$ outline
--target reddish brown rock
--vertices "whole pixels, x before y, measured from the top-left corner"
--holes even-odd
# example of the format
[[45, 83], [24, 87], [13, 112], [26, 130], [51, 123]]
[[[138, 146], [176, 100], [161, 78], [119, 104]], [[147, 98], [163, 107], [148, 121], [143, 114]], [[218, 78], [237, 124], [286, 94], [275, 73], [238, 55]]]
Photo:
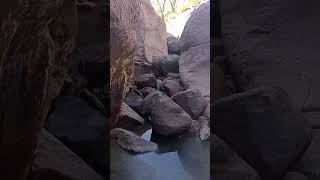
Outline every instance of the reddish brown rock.
[[[1, 59], [0, 66], [0, 122], [1, 126], [0, 141], [0, 179], [23, 180], [26, 178], [35, 148], [38, 142], [39, 136], [52, 101], [59, 93], [63, 83], [70, 61], [70, 57], [74, 44], [74, 38], [77, 32], [77, 11], [74, 1], [60, 0], [47, 1], [39, 0], [27, 0], [25, 1], [7, 1], [1, 2], [0, 25], [0, 55]], [[2, 8], [10, 8], [5, 10]]]

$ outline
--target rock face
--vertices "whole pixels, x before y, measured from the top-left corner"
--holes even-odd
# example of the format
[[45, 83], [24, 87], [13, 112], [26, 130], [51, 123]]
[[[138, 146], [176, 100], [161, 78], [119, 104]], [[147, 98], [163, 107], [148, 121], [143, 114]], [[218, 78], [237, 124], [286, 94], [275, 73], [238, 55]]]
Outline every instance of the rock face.
[[[234, 75], [236, 86], [242, 91], [263, 85], [267, 85], [278, 86], [284, 89], [289, 95], [293, 102], [294, 108], [305, 111], [312, 111], [320, 108], [320, 86], [318, 82], [320, 81], [320, 72], [318, 68], [320, 65], [318, 50], [317, 46], [320, 39], [319, 31], [320, 29], [319, 18], [320, 12], [315, 7], [319, 6], [319, 2], [315, 1], [302, 5], [296, 0], [285, 0], [280, 2], [264, 0], [256, 2], [238, 0], [231, 3], [227, 1], [221, 1], [221, 23], [222, 34], [225, 44], [225, 50], [226, 54], [230, 60], [231, 68]], [[299, 10], [299, 14], [293, 12]], [[314, 24], [311, 29], [310, 24]]]
[[151, 107], [151, 119], [153, 131], [157, 134], [168, 136], [177, 134], [181, 133], [185, 130], [188, 129], [191, 123], [192, 119], [183, 109], [168, 97], [167, 96], [163, 96], [159, 98], [158, 98]]
[[180, 55], [180, 42], [179, 38], [177, 38], [174, 36], [168, 33], [167, 39], [168, 53], [169, 54], [175, 54]]
[[199, 90], [187, 90], [189, 91], [185, 91], [175, 94], [172, 98], [172, 100], [183, 108], [192, 118], [196, 120], [205, 110], [208, 104], [205, 99], [205, 98], [201, 96], [201, 94]]
[[127, 150], [132, 151], [139, 153], [142, 153], [155, 151], [158, 149], [158, 145], [157, 144], [146, 140], [138, 136], [131, 132], [124, 129], [119, 128], [115, 128], [110, 131], [110, 136], [113, 138], [117, 139], [117, 143], [123, 148]]
[[0, 146], [0, 159], [1, 179], [25, 180], [32, 156], [39, 139], [41, 130], [52, 101], [60, 92], [70, 61], [70, 56], [74, 46], [74, 38], [77, 33], [77, 11], [74, 1], [59, 0], [51, 1], [42, 1], [38, 0], [32, 1], [13, 1], [1, 2], [0, 25], [0, 54], [1, 58], [0, 75], [0, 124], [3, 124], [0, 136], [1, 141]]
[[101, 112], [93, 107], [92, 107], [85, 101], [80, 98], [70, 96], [62, 97], [57, 98], [55, 103], [53, 106], [53, 111], [49, 115], [47, 121], [46, 128], [69, 148], [84, 160], [101, 174], [106, 175], [105, 168], [106, 170], [106, 162], [105, 153], [106, 149], [105, 138], [105, 133], [107, 126], [106, 116]]
[[210, 1], [201, 5], [195, 10], [192, 13], [190, 17], [187, 21], [186, 23], [180, 39], [180, 45], [181, 51], [185, 51], [192, 47], [195, 47], [204, 44], [210, 44]]
[[[75, 180], [85, 180], [89, 179], [96, 180], [103, 180], [104, 178], [99, 175], [93, 170], [82, 160], [75, 154], [62, 144], [62, 143], [46, 130], [42, 130], [41, 136], [39, 145], [36, 150], [35, 154], [35, 158], [33, 163], [32, 168], [36, 177], [41, 175], [45, 177], [48, 176], [49, 171], [40, 173], [39, 171], [43, 171], [43, 169], [48, 169], [52, 171], [56, 171], [55, 176], [61, 177], [63, 174]], [[51, 176], [44, 179], [48, 179], [52, 178], [52, 173]]]
[[140, 0], [141, 4], [141, 15], [139, 21], [143, 21], [138, 23], [141, 25], [138, 27], [137, 31], [138, 37], [140, 33], [140, 37], [138, 39], [143, 45], [139, 47], [138, 46], [138, 51], [143, 52], [144, 60], [142, 62], [138, 60], [137, 63], [147, 63], [152, 64], [153, 60], [154, 57], [158, 57], [168, 55], [167, 41], [167, 37], [166, 26], [163, 20], [158, 16], [156, 14], [150, 2], [150, 0]]
[[214, 144], [211, 145], [212, 149], [211, 149], [213, 156], [211, 156], [211, 164], [214, 164], [211, 168], [212, 179], [223, 180], [223, 179], [234, 180], [260, 180], [260, 177], [256, 171], [242, 159], [228, 146], [226, 142], [225, 142], [217, 136], [213, 134], [211, 142], [212, 143]]
[[125, 95], [128, 91], [131, 84], [133, 80], [134, 64], [135, 47], [136, 37], [135, 33], [134, 28], [139, 19], [140, 4], [138, 0], [121, 0], [119, 1], [111, 1], [110, 4], [110, 64], [111, 100], [111, 127], [114, 127], [117, 122], [118, 118]]
[[248, 162], [256, 169], [258, 170], [261, 177], [276, 179], [284, 176], [288, 167], [297, 160], [310, 144], [311, 138], [311, 130], [302, 115], [294, 111], [291, 106], [290, 101], [286, 93], [281, 88], [276, 88], [262, 87], [220, 99], [213, 103], [212, 109], [215, 116], [213, 123], [215, 133], [225, 140], [231, 146]]

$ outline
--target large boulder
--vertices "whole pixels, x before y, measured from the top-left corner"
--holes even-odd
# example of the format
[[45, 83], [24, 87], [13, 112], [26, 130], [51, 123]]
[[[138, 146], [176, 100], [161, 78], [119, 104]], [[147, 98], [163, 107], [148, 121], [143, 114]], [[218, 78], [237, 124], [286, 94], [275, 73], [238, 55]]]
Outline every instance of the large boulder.
[[204, 44], [210, 44], [210, 1], [207, 2], [203, 4], [202, 4], [193, 11], [190, 17], [187, 21], [186, 23], [180, 39], [180, 45], [181, 51], [185, 51], [192, 47], [195, 47]]
[[133, 79], [134, 65], [135, 47], [136, 37], [134, 29], [135, 23], [139, 21], [140, 9], [140, 1], [136, 0], [121, 0], [117, 1], [111, 1], [110, 4], [110, 71], [110, 79], [111, 113], [110, 119], [112, 128], [117, 124], [118, 117], [121, 110], [122, 103], [129, 88], [132, 83]]
[[105, 171], [107, 162], [105, 157], [106, 145], [106, 139], [105, 132], [106, 134], [107, 124], [106, 117], [103, 113], [91, 106], [85, 101], [80, 98], [69, 96], [61, 97], [57, 98], [55, 103], [54, 103], [52, 112], [49, 114], [46, 125], [46, 128], [69, 148], [83, 159], [101, 174], [106, 175], [106, 171]]
[[278, 86], [284, 89], [289, 95], [293, 102], [294, 108], [305, 111], [312, 111], [320, 108], [320, 72], [318, 68], [320, 65], [318, 49], [320, 24], [318, 23], [320, 19], [320, 13], [316, 7], [320, 6], [320, 1], [314, 1], [302, 4], [297, 0], [270, 1], [268, 0], [257, 1], [245, 0], [236, 0], [234, 1], [221, 1], [221, 31], [225, 46], [225, 51], [230, 61], [231, 69], [234, 76], [235, 82], [240, 91], [244, 91], [256, 87], [263, 85]]
[[166, 25], [162, 18], [157, 15], [150, 2], [150, 0], [140, 0], [141, 5], [140, 9], [141, 13], [138, 24], [136, 27], [137, 35], [138, 39], [137, 50], [140, 56], [142, 55], [144, 57], [137, 57], [137, 64], [142, 64], [146, 63], [150, 64], [153, 62], [153, 58], [168, 55]]
[[32, 160], [34, 150], [37, 145], [41, 130], [53, 99], [59, 94], [66, 76], [71, 55], [75, 44], [74, 40], [77, 33], [77, 13], [75, 1], [59, 0], [52, 1], [32, 0], [22, 1], [15, 0], [11, 1], [1, 1], [0, 10], [0, 54], [1, 58], [0, 77], [0, 124], [5, 125], [1, 127], [0, 144], [0, 179], [25, 180]]
[[[54, 177], [52, 173], [55, 171], [56, 180], [64, 175], [73, 179], [74, 180], [85, 180], [89, 179], [96, 180], [103, 180], [104, 178], [98, 174], [79, 157], [75, 154], [62, 143], [46, 130], [42, 130], [41, 136], [39, 144], [36, 149], [35, 154], [35, 158], [32, 165], [32, 169], [34, 178], [37, 178], [38, 176], [47, 177], [45, 179], [49, 179]], [[51, 177], [48, 177], [51, 173]]]
[[192, 118], [196, 120], [205, 110], [208, 104], [205, 99], [205, 98], [201, 96], [201, 94], [199, 90], [190, 90], [186, 91], [180, 92], [172, 96], [172, 100], [182, 107]]
[[188, 114], [178, 105], [167, 96], [163, 96], [159, 98], [158, 98], [151, 108], [151, 117], [152, 127], [153, 131], [157, 134], [166, 136], [175, 135], [181, 133], [189, 128], [190, 125], [192, 120], [191, 116]]
[[293, 109], [288, 96], [281, 88], [261, 87], [220, 99], [213, 103], [212, 108], [214, 116], [213, 125], [215, 133], [222, 138], [235, 149], [240, 156], [241, 156], [256, 169], [258, 170], [261, 177], [273, 179], [277, 179], [284, 176], [289, 167], [291, 167], [295, 161], [299, 159], [302, 154], [310, 144], [311, 138], [311, 130], [304, 117]]
[[128, 130], [134, 129], [137, 125], [141, 125], [144, 124], [144, 119], [136, 112], [127, 105], [128, 104], [123, 103], [121, 111], [119, 120], [117, 126], [118, 127]]

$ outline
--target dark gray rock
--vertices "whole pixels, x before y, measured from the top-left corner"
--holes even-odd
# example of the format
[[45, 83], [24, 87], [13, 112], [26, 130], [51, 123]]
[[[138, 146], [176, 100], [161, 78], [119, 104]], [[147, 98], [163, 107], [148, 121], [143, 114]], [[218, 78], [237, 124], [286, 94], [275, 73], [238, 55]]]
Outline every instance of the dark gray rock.
[[180, 79], [180, 77], [179, 73], [173, 73], [169, 72], [167, 75], [167, 77], [174, 79]]
[[191, 123], [192, 119], [183, 109], [168, 97], [167, 96], [163, 96], [159, 98], [154, 98], [156, 99], [154, 103], [151, 107], [151, 116], [152, 128], [155, 133], [158, 134], [167, 136], [179, 134], [188, 129]]
[[122, 128], [127, 130], [131, 130], [136, 128], [136, 126], [144, 124], [144, 119], [136, 112], [127, 105], [128, 104], [123, 103], [121, 109], [119, 120], [118, 119], [117, 127]]
[[146, 87], [140, 90], [140, 91], [143, 96], [144, 97], [145, 97], [149, 94], [153, 92], [157, 91], [157, 89], [149, 87]]
[[154, 105], [161, 97], [165, 96], [167, 95], [163, 92], [156, 90], [158, 91], [152, 92], [147, 96], [143, 99], [142, 106], [142, 114], [147, 115], [149, 115], [151, 113], [151, 109]]
[[212, 135], [211, 146], [211, 155], [212, 153], [211, 160], [211, 178], [214, 180], [260, 180], [260, 178], [257, 172], [231, 149], [225, 142], [214, 134]]
[[105, 135], [107, 127], [107, 123], [106, 116], [98, 110], [90, 106], [87, 102], [80, 98], [69, 96], [63, 96], [57, 98], [52, 110], [47, 119], [46, 128], [69, 148], [84, 160], [96, 170], [100, 173], [106, 175], [105, 169], [107, 164], [105, 156], [106, 148], [106, 137]]
[[205, 98], [203, 97], [202, 96], [199, 90], [189, 90], [185, 91], [177, 93], [173, 96], [172, 95], [172, 100], [184, 109], [192, 118], [196, 120], [205, 110], [206, 109], [208, 104]]
[[169, 78], [168, 78], [164, 80], [162, 84], [162, 89], [160, 90], [163, 90], [168, 96], [172, 96], [181, 91], [182, 91], [182, 88], [179, 82], [176, 80]]
[[137, 153], [143, 153], [155, 151], [158, 149], [158, 145], [157, 144], [146, 140], [138, 136], [131, 132], [124, 129], [119, 128], [115, 128], [110, 131], [110, 137], [113, 138], [117, 139], [117, 143], [123, 148], [127, 150], [136, 152]]
[[287, 170], [305, 151], [310, 144], [311, 138], [311, 130], [305, 119], [301, 114], [294, 111], [291, 105], [287, 94], [281, 88], [261, 87], [227, 97], [214, 102], [212, 106], [214, 116], [213, 125], [215, 133], [221, 137], [236, 150], [236, 152], [255, 168], [262, 177], [277, 179], [284, 176]]
[[168, 50], [168, 54], [175, 54], [179, 55], [180, 53], [180, 42], [179, 38], [176, 37], [168, 33], [167, 42]]
[[190, 17], [187, 21], [186, 23], [180, 39], [180, 46], [181, 52], [188, 50], [189, 48], [198, 46], [204, 44], [209, 44], [210, 42], [210, 1], [201, 5], [195, 10], [192, 13]]
[[128, 93], [127, 94], [127, 95], [124, 101], [124, 102], [134, 110], [137, 112], [141, 112], [141, 107], [143, 100], [143, 99], [136, 91], [132, 91]]
[[163, 56], [160, 60], [159, 65], [160, 69], [162, 73], [162, 74], [166, 76], [169, 72], [174, 73], [179, 73], [179, 66], [178, 62], [179, 58], [179, 55], [173, 54], [171, 55]]
[[157, 89], [160, 90], [161, 89], [163, 85], [163, 81], [159, 79], [157, 79]]
[[144, 87], [150, 87], [157, 88], [157, 81], [155, 75], [152, 73], [148, 74], [141, 74], [136, 76], [135, 79], [135, 84], [137, 85], [138, 89], [142, 89]]
[[44, 169], [51, 169], [60, 173], [66, 175], [75, 180], [83, 180], [88, 179], [97, 180], [101, 180], [105, 179], [98, 174], [90, 167], [78, 156], [75, 154], [62, 143], [46, 130], [42, 130], [42, 131], [39, 143], [35, 151], [35, 158], [32, 165], [32, 168], [35, 173], [39, 170]]

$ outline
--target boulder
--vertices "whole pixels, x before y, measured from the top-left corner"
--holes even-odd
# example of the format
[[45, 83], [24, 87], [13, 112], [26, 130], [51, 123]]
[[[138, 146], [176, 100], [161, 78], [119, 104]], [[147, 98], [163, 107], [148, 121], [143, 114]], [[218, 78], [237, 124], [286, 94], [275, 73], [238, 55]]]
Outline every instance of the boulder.
[[151, 113], [151, 109], [154, 105], [161, 97], [165, 96], [167, 95], [163, 92], [156, 90], [158, 91], [152, 92], [145, 97], [142, 103], [142, 114], [147, 115], [149, 115]]
[[201, 5], [196, 9], [194, 10], [189, 18], [186, 23], [184, 29], [180, 38], [180, 46], [181, 52], [186, 51], [190, 48], [205, 44], [210, 44], [210, 1]]
[[[140, 11], [140, 0], [121, 0], [117, 1], [110, 1], [110, 63], [110, 91], [111, 107], [105, 107], [110, 109], [111, 114], [110, 119], [111, 123], [111, 127], [114, 127], [117, 123], [122, 104], [126, 94], [128, 92], [129, 88], [133, 81], [134, 63], [135, 51], [135, 47], [136, 37], [134, 29], [136, 25], [135, 23], [139, 21]], [[106, 17], [109, 12], [105, 12]], [[105, 66], [98, 66], [101, 67], [107, 67]], [[105, 33], [108, 30], [104, 30]], [[106, 76], [104, 73], [103, 77]]]
[[140, 91], [143, 96], [144, 97], [145, 97], [149, 94], [153, 92], [157, 91], [157, 89], [149, 87], [146, 87], [140, 90]]
[[128, 130], [134, 129], [135, 127], [135, 126], [144, 124], [144, 119], [137, 113], [127, 105], [128, 104], [123, 103], [121, 111], [119, 120], [117, 126], [118, 127]]
[[141, 112], [142, 105], [143, 99], [136, 91], [132, 91], [128, 93], [127, 94], [127, 95], [124, 101], [127, 105], [131, 107], [134, 111], [139, 112]]
[[169, 72], [167, 75], [167, 77], [174, 79], [180, 79], [180, 77], [179, 73], [173, 73]]
[[159, 79], [157, 79], [157, 89], [160, 90], [162, 89], [163, 85], [163, 81]]
[[0, 124], [7, 124], [1, 128], [0, 143], [0, 159], [1, 179], [24, 180], [27, 176], [38, 140], [48, 112], [53, 101], [59, 94], [63, 85], [71, 59], [71, 55], [74, 48], [78, 27], [77, 21], [78, 17], [75, 1], [57, 0], [53, 2], [37, 0], [33, 1], [28, 0], [26, 1], [12, 0], [14, 1], [1, 1], [0, 10], [0, 54], [1, 58], [0, 77]]
[[[103, 180], [104, 178], [98, 174], [79, 157], [70, 150], [51, 134], [47, 131], [43, 130], [41, 134], [39, 145], [37, 146], [34, 157], [35, 157], [32, 166], [33, 176], [35, 177], [39, 176], [46, 177], [45, 179], [53, 178], [52, 176], [56, 176], [58, 180], [61, 179], [57, 177], [64, 177], [66, 176], [74, 180], [85, 180], [89, 179], [96, 180]], [[50, 172], [52, 177], [47, 177]]]
[[168, 78], [163, 81], [161, 89], [169, 96], [170, 96], [170, 97], [174, 95], [182, 90], [182, 88], [179, 82], [176, 80], [169, 78]]
[[[257, 87], [264, 86], [277, 86], [283, 88], [289, 95], [293, 102], [294, 108], [305, 111], [310, 111], [320, 108], [320, 72], [318, 68], [320, 65], [318, 50], [320, 24], [318, 23], [320, 19], [320, 13], [316, 7], [320, 5], [319, 1], [314, 1], [302, 5], [298, 0], [271, 1], [265, 0], [253, 2], [249, 0], [237, 0], [230, 3], [227, 1], [221, 1], [221, 31], [225, 47], [225, 53], [229, 60], [230, 68], [234, 78], [238, 90], [243, 91]], [[299, 10], [299, 14], [294, 12]]]
[[173, 101], [183, 108], [192, 118], [196, 120], [205, 110], [206, 109], [208, 104], [205, 98], [203, 97], [202, 96], [199, 90], [189, 90], [181, 92], [180, 92], [171, 97]]
[[311, 129], [303, 116], [299, 113], [293, 110], [289, 97], [281, 88], [271, 87], [261, 87], [220, 99], [213, 103], [212, 107], [214, 116], [213, 125], [215, 133], [225, 140], [242, 157], [256, 169], [262, 177], [273, 179], [277, 179], [283, 177], [290, 166], [305, 152], [311, 141]]
[[178, 65], [179, 56], [175, 54], [171, 54], [173, 55], [169, 55], [161, 57], [159, 64], [161, 71], [163, 75], [167, 76], [167, 75], [169, 72], [174, 73], [179, 73], [179, 63]]
[[52, 112], [48, 116], [46, 124], [46, 128], [69, 148], [88, 163], [90, 165], [101, 174], [106, 175], [105, 169], [107, 164], [105, 156], [106, 148], [106, 138], [105, 134], [107, 126], [106, 116], [98, 110], [92, 107], [85, 101], [80, 98], [69, 96], [62, 96], [57, 98], [53, 106]]
[[124, 129], [119, 128], [115, 128], [110, 131], [110, 137], [116, 139], [118, 144], [123, 148], [129, 151], [132, 151], [138, 153], [143, 153], [155, 151], [158, 149], [158, 145], [157, 144], [150, 141], [148, 141], [138, 136], [131, 132]]
[[211, 164], [213, 164], [213, 166], [211, 166], [211, 178], [215, 180], [222, 180], [226, 179], [231, 180], [260, 180], [260, 176], [259, 175], [254, 168], [253, 168], [242, 159], [237, 153], [233, 151], [229, 145], [213, 133], [211, 143], [211, 152], [214, 156], [211, 156]]
[[141, 74], [135, 77], [135, 84], [137, 85], [138, 89], [141, 89], [145, 87], [150, 87], [157, 88], [157, 81], [155, 75], [152, 73], [148, 74]]
[[182, 53], [179, 60], [179, 70], [181, 81], [183, 85], [186, 90], [193, 89], [199, 89], [203, 97], [204, 96], [209, 102], [210, 96], [210, 44], [205, 44], [207, 45], [201, 45], [194, 47], [192, 47], [187, 51], [182, 52]]
[[167, 34], [167, 42], [168, 50], [168, 54], [173, 54], [180, 55], [180, 42], [179, 38], [176, 37], [168, 33]]
[[191, 123], [192, 119], [183, 109], [168, 97], [167, 96], [163, 96], [159, 98], [154, 98], [156, 99], [154, 103], [151, 107], [151, 119], [153, 132], [157, 134], [167, 136], [179, 134], [188, 129]]

